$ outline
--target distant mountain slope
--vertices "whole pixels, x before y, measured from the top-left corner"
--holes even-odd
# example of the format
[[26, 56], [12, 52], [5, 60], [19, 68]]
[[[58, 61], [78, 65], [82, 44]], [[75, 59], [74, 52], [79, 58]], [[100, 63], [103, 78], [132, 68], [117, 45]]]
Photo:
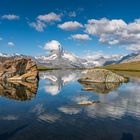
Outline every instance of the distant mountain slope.
[[126, 55], [122, 57], [123, 58], [116, 62], [119, 64], [120, 63], [132, 62], [135, 61], [140, 61], [140, 53], [133, 53]]

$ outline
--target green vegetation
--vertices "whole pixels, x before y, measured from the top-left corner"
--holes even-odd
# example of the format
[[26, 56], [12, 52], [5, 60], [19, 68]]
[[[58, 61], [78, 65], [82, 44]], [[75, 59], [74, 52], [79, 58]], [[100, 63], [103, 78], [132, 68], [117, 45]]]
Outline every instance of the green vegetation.
[[136, 71], [112, 71], [122, 76], [127, 77], [140, 78], [140, 72]]
[[101, 67], [102, 68], [104, 68], [110, 70], [124, 71], [129, 71], [140, 72], [140, 61], [136, 61], [138, 62], [131, 62], [119, 64], [114, 64]]
[[51, 68], [43, 66], [37, 66], [37, 68], [40, 72], [41, 71], [54, 70], [58, 70], [58, 68]]
[[99, 68], [102, 68], [110, 70], [120, 75], [127, 77], [133, 77], [140, 78], [140, 61], [136, 61], [138, 62], [131, 62], [119, 64], [114, 64], [101, 67]]

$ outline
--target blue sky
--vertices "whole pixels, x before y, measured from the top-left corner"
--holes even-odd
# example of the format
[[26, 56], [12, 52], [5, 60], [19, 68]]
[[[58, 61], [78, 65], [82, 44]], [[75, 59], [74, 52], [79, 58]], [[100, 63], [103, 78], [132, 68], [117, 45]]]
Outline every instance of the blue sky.
[[0, 3], [0, 52], [9, 53], [20, 53], [30, 55], [43, 55], [47, 53], [47, 50], [44, 49], [44, 44], [52, 40], [56, 40], [60, 42], [64, 49], [70, 51], [75, 54], [80, 56], [84, 56], [88, 52], [92, 52], [96, 53], [101, 52], [105, 54], [124, 54], [140, 50], [140, 21], [139, 17], [140, 13], [140, 0], [1, 0]]

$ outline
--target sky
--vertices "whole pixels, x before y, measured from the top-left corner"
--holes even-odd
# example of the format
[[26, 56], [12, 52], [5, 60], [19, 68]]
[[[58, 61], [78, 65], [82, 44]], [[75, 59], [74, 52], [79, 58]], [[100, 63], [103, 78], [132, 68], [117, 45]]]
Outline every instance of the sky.
[[0, 53], [17, 53], [34, 56], [39, 55], [46, 55], [51, 50], [46, 48], [46, 44], [55, 41], [59, 42], [64, 49], [82, 57], [89, 53], [93, 55], [97, 53], [105, 55], [126, 54], [140, 51], [140, 0], [1, 0], [0, 3]]

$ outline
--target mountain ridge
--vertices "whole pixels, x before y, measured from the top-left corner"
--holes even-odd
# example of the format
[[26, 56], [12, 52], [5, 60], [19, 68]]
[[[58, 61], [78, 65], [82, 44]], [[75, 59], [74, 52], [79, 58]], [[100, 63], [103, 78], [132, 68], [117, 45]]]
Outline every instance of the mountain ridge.
[[89, 59], [85, 58], [81, 58], [69, 52], [62, 49], [59, 51], [51, 51], [49, 55], [47, 56], [43, 55], [39, 56], [27, 56], [22, 54], [18, 54], [16, 53], [12, 54], [0, 53], [0, 59], [6, 59], [10, 57], [12, 58], [19, 57], [27, 57], [32, 59], [39, 65], [50, 68], [85, 68], [90, 68], [100, 66], [104, 66], [114, 64], [118, 64], [131, 62], [140, 61], [140, 53], [133, 53], [122, 56], [116, 55], [117, 56], [104, 57], [106, 56], [101, 56], [97, 58], [92, 58], [92, 57]]

